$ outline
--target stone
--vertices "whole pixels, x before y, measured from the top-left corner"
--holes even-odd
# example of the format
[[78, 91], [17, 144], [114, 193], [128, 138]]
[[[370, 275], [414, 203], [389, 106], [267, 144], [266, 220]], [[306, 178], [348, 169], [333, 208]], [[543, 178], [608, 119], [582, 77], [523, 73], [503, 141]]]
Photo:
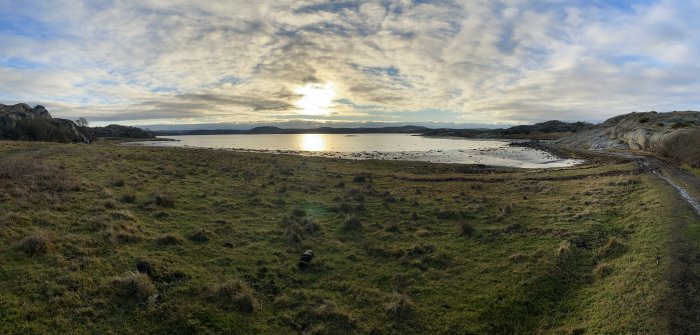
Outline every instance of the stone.
[[301, 256], [298, 264], [300, 268], [304, 268], [310, 266], [310, 263], [314, 257], [314, 253], [313, 250], [306, 250]]

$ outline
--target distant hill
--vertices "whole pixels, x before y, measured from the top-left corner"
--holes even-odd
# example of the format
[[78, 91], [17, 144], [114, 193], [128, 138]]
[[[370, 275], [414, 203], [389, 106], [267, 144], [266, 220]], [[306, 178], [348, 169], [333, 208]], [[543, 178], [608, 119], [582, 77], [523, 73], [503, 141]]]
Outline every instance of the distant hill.
[[179, 135], [202, 135], [225, 134], [316, 134], [351, 134], [374, 133], [424, 133], [431, 129], [420, 126], [412, 126], [368, 128], [363, 127], [357, 128], [343, 128], [323, 127], [308, 129], [288, 129], [271, 126], [256, 127], [248, 130], [220, 129], [216, 130], [168, 130], [154, 131], [153, 133], [158, 136]]
[[0, 139], [7, 140], [20, 140], [41, 141], [64, 142], [83, 142], [88, 143], [93, 139], [90, 130], [85, 127], [80, 127], [70, 120], [53, 118], [47, 110], [42, 106], [38, 105], [33, 108], [26, 104], [22, 103], [21, 104], [9, 105], [0, 104]]
[[676, 111], [665, 113], [650, 112], [640, 113], [632, 113], [616, 116], [586, 130], [558, 140], [555, 144], [568, 148], [588, 150], [621, 149], [639, 150], [651, 152], [679, 164], [685, 163], [700, 167], [700, 112], [694, 111]]
[[521, 125], [503, 129], [436, 129], [425, 132], [424, 135], [429, 136], [453, 136], [471, 138], [521, 138], [544, 139], [554, 139], [563, 137], [570, 134], [575, 133], [593, 126], [592, 124], [584, 122], [579, 122], [569, 123], [556, 120], [552, 120], [532, 125]]
[[150, 131], [135, 127], [125, 126], [113, 124], [103, 127], [91, 127], [92, 132], [95, 137], [127, 138], [131, 138], [148, 139], [155, 138], [155, 135]]

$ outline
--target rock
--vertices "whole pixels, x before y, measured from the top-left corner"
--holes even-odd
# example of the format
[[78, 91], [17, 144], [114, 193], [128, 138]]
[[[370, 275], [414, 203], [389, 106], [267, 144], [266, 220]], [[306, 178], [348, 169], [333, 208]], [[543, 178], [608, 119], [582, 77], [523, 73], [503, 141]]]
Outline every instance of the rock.
[[298, 265], [301, 268], [305, 268], [311, 265], [310, 264], [310, 263], [314, 257], [314, 252], [311, 250], [306, 250], [301, 256]]
[[89, 128], [83, 127], [78, 127], [73, 121], [62, 119], [52, 118], [49, 112], [42, 106], [38, 105], [33, 108], [26, 104], [6, 105], [0, 104], [0, 139], [11, 140], [29, 140], [63, 142], [80, 142], [89, 143], [92, 138]]
[[565, 148], [583, 150], [627, 149], [657, 152], [669, 139], [690, 128], [696, 128], [700, 123], [700, 112], [688, 111], [679, 111], [666, 113], [649, 112], [645, 113], [632, 113], [616, 116], [590, 128], [555, 141], [554, 144]]

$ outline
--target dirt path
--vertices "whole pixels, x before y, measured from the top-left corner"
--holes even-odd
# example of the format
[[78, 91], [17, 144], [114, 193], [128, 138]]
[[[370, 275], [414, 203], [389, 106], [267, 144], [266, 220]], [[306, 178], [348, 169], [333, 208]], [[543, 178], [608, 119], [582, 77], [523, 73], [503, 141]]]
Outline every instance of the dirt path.
[[670, 165], [658, 159], [641, 155], [627, 151], [620, 151], [616, 152], [610, 152], [610, 154], [636, 160], [643, 169], [652, 173], [665, 181], [677, 191], [680, 195], [694, 210], [700, 218], [700, 189], [700, 178], [686, 171]]
[[[670, 229], [671, 242], [670, 258], [667, 268], [667, 279], [671, 294], [668, 301], [669, 305], [667, 310], [661, 312], [666, 315], [669, 334], [700, 334], [700, 241], [697, 234], [690, 233], [698, 227], [692, 227], [700, 222], [700, 178], [688, 172], [670, 165], [656, 158], [644, 156], [631, 152], [611, 152], [610, 154], [636, 160], [642, 169], [651, 173], [663, 180], [677, 192], [680, 196], [693, 210], [696, 215], [694, 219], [686, 220], [678, 220], [678, 224]], [[678, 210], [683, 207], [679, 203]]]

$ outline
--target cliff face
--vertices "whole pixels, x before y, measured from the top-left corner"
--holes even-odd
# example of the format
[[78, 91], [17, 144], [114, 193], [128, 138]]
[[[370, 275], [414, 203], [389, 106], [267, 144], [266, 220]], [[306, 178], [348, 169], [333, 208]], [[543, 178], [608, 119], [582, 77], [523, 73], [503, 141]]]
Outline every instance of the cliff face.
[[78, 126], [72, 121], [64, 119], [52, 118], [49, 112], [42, 106], [37, 106], [33, 108], [26, 104], [6, 105], [0, 104], [0, 139], [11, 140], [30, 140], [43, 141], [66, 142], [81, 142], [88, 143], [93, 139], [88, 130]]
[[585, 131], [561, 139], [554, 142], [567, 148], [590, 150], [616, 148], [656, 152], [664, 148], [671, 139], [686, 133], [691, 132], [700, 127], [700, 112], [688, 111], [681, 112], [659, 113], [654, 112], [626, 114], [614, 117]]

